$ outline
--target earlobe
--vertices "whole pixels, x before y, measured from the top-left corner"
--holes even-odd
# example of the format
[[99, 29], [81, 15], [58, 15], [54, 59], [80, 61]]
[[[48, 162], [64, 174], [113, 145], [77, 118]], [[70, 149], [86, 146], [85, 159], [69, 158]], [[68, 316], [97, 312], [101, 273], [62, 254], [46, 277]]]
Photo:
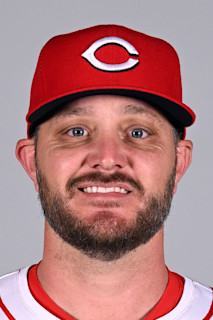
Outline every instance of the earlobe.
[[193, 146], [191, 141], [187, 140], [181, 140], [178, 142], [177, 149], [177, 159], [176, 174], [175, 185], [173, 193], [175, 194], [177, 189], [177, 185], [178, 183], [181, 179], [188, 168], [191, 162], [192, 156], [192, 152]]
[[16, 149], [16, 156], [19, 161], [22, 165], [29, 176], [32, 180], [33, 180], [36, 191], [38, 191], [38, 187], [36, 175], [35, 155], [35, 147], [34, 140], [32, 139], [22, 139], [17, 142]]

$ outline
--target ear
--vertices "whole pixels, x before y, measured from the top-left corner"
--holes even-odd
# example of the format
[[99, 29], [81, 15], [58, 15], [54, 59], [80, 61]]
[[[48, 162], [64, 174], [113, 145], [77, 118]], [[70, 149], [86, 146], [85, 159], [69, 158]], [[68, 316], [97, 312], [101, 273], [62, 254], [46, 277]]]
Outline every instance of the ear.
[[176, 172], [175, 185], [173, 193], [175, 194], [177, 190], [177, 185], [180, 180], [183, 176], [189, 166], [191, 162], [192, 157], [192, 153], [193, 145], [191, 141], [187, 140], [181, 140], [178, 142], [177, 149], [177, 161]]
[[17, 142], [16, 149], [16, 156], [19, 161], [22, 165], [29, 176], [32, 180], [33, 180], [36, 191], [38, 192], [38, 187], [36, 175], [35, 155], [35, 148], [34, 139], [22, 139]]

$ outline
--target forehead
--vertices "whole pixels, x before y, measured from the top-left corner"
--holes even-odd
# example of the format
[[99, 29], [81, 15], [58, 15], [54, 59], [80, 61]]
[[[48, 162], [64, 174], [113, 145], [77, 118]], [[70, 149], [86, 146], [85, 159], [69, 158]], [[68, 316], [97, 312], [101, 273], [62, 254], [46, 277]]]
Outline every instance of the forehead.
[[69, 116], [85, 116], [94, 117], [100, 115], [104, 118], [108, 114], [114, 114], [118, 116], [124, 115], [136, 115], [140, 116], [142, 115], [148, 117], [153, 120], [160, 122], [167, 121], [165, 117], [155, 108], [150, 104], [144, 101], [130, 97], [121, 96], [115, 95], [97, 95], [93, 96], [90, 96], [77, 99], [74, 101], [67, 104], [59, 111], [55, 114], [53, 118], [55, 121], [59, 121], [59, 120]]

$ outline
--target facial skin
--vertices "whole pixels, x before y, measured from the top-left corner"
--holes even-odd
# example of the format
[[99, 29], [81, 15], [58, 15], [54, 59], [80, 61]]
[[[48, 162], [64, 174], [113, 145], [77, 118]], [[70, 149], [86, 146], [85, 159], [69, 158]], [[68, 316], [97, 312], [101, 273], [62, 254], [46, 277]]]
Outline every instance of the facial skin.
[[[126, 253], [136, 248], [142, 244], [146, 244], [156, 233], [162, 226], [169, 212], [171, 203], [174, 184], [175, 170], [172, 173], [165, 188], [163, 196], [151, 196], [145, 199], [141, 191], [141, 195], [147, 203], [143, 210], [140, 205], [135, 210], [135, 218], [126, 223], [125, 219], [121, 219], [117, 218], [113, 208], [122, 208], [122, 201], [110, 201], [103, 204], [93, 202], [94, 207], [101, 207], [99, 211], [90, 222], [85, 222], [78, 218], [78, 211], [69, 208], [61, 196], [56, 192], [52, 192], [47, 185], [47, 181], [38, 170], [37, 177], [39, 184], [39, 195], [45, 216], [48, 222], [53, 229], [64, 241], [78, 249], [90, 257], [105, 261], [111, 261], [119, 258]], [[122, 181], [126, 183], [129, 179], [124, 175], [115, 174], [107, 177], [107, 180], [104, 175], [96, 174], [82, 176], [80, 182], [93, 182], [94, 185], [98, 185], [100, 182], [105, 183], [108, 181], [115, 184]], [[76, 192], [71, 188], [66, 189], [71, 194]], [[71, 180], [69, 181], [74, 184], [74, 189], [78, 180], [76, 178], [75, 183]]]
[[[127, 97], [107, 95], [108, 96], [93, 96], [79, 99], [71, 103], [67, 107], [50, 119], [42, 124], [39, 131], [36, 156], [36, 169], [34, 158], [35, 154], [32, 142], [19, 143], [17, 154], [22, 163], [34, 182], [36, 188], [39, 193], [46, 219], [57, 234], [66, 242], [80, 250], [90, 257], [106, 261], [118, 259], [123, 255], [139, 246], [147, 243], [161, 228], [169, 212], [172, 196], [176, 189], [177, 183], [183, 175], [191, 160], [191, 143], [187, 141], [180, 141], [176, 151], [172, 126], [162, 115], [148, 104], [139, 100]], [[90, 192], [93, 187], [100, 187], [99, 192]]]

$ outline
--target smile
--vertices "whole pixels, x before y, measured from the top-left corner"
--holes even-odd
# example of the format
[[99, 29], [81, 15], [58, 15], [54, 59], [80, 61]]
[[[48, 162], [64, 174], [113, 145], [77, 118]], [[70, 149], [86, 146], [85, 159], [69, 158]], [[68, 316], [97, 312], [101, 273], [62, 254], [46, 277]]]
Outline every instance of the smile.
[[110, 193], [114, 192], [118, 193], [127, 194], [131, 192], [132, 191], [125, 190], [124, 188], [116, 187], [107, 187], [109, 188], [101, 187], [94, 186], [90, 186], [85, 188], [80, 188], [78, 189], [86, 193]]

